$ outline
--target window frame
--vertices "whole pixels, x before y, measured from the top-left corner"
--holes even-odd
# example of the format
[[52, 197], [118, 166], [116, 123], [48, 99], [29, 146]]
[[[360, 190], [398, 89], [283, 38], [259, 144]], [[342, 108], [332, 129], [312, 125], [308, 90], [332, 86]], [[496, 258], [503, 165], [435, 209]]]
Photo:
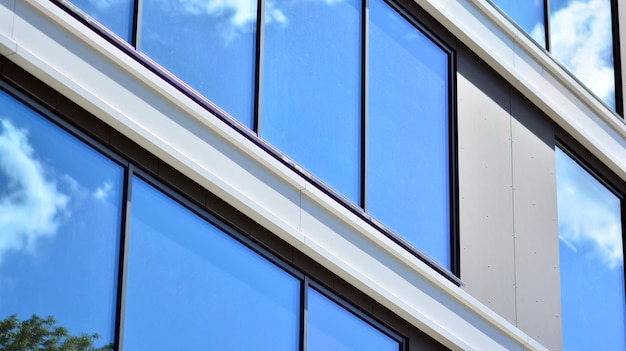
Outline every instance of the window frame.
[[[574, 162], [584, 170], [600, 184], [619, 199], [620, 203], [621, 230], [622, 236], [622, 255], [626, 258], [626, 181], [617, 176], [614, 172], [597, 158], [574, 138], [561, 127], [557, 127], [555, 133], [555, 140], [554, 149], [558, 148]], [[626, 264], [624, 263], [622, 272], [624, 283], [623, 287], [625, 299], [626, 300]], [[561, 290], [559, 297], [563, 294]], [[626, 331], [624, 337], [626, 338]], [[626, 301], [624, 302], [626, 307]]]
[[[300, 318], [304, 318], [304, 292], [311, 286], [346, 310], [400, 343], [400, 351], [405, 351], [420, 345], [429, 345], [435, 349], [446, 349], [445, 347], [414, 326], [387, 310], [375, 300], [335, 275], [310, 258], [243, 215], [222, 200], [177, 171], [122, 135], [114, 135], [115, 129], [105, 124], [61, 94], [53, 90], [31, 76], [6, 58], [0, 58], [0, 89], [74, 137], [121, 166], [124, 170], [123, 199], [120, 220], [120, 236], [118, 264], [114, 344], [117, 350], [123, 351], [124, 321], [130, 221], [132, 178], [137, 176], [171, 199], [215, 226], [227, 235], [297, 279], [301, 281], [301, 295]], [[304, 324], [300, 323], [299, 339], [302, 346]], [[203, 194], [196, 194], [201, 189]]]
[[423, 24], [421, 17], [427, 16], [413, 1], [402, 5], [396, 0], [383, 0], [435, 44], [448, 54], [448, 134], [449, 208], [450, 269], [435, 261], [400, 235], [394, 232], [367, 212], [366, 197], [367, 180], [366, 175], [367, 157], [366, 153], [367, 111], [367, 65], [369, 0], [362, 0], [361, 39], [361, 148], [360, 152], [361, 200], [358, 205], [327, 185], [315, 175], [304, 169], [275, 147], [260, 137], [261, 123], [260, 119], [262, 79], [263, 49], [263, 21], [259, 20], [264, 17], [264, 0], [258, 0], [256, 25], [257, 35], [255, 54], [255, 67], [253, 107], [255, 111], [253, 118], [254, 131], [250, 129], [172, 74], [140, 51], [141, 46], [140, 29], [142, 21], [142, 4], [144, 0], [132, 0], [134, 4], [131, 43], [125, 41], [65, 0], [49, 0], [54, 4], [101, 36], [130, 57], [212, 114], [267, 153], [374, 228], [456, 285], [461, 287], [459, 228], [457, 132], [456, 85], [456, 60], [454, 46]]
[[543, 4], [544, 16], [543, 22], [544, 26], [544, 35], [545, 45], [542, 45], [532, 38], [530, 34], [515, 21], [512, 16], [508, 14], [496, 4], [496, 0], [485, 0], [495, 9], [506, 18], [523, 34], [540, 48], [549, 53], [554, 62], [566, 72], [588, 92], [610, 110], [615, 111], [622, 119], [626, 118], [624, 107], [624, 89], [622, 85], [623, 79], [622, 74], [623, 70], [622, 65], [622, 61], [618, 6], [618, 0], [610, 0], [612, 36], [612, 52], [614, 75], [613, 79], [615, 100], [615, 108], [611, 107], [607, 104], [590, 89], [587, 85], [577, 78], [571, 70], [551, 55], [551, 39], [550, 0], [542, 0]]

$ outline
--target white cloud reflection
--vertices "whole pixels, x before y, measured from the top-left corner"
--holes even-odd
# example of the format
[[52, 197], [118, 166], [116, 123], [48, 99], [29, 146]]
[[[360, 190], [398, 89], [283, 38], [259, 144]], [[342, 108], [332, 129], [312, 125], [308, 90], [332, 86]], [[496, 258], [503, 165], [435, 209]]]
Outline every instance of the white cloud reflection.
[[[590, 0], [584, 1], [580, 0], [571, 2], [563, 8], [554, 11], [550, 17], [551, 46], [550, 50], [554, 56], [558, 60], [571, 70], [573, 74], [601, 99], [611, 106], [615, 105], [614, 90], [614, 70], [612, 46], [612, 31], [610, 2], [606, 0]], [[536, 27], [531, 34], [534, 37], [540, 34], [534, 32], [543, 31], [543, 28]]]
[[97, 199], [101, 201], [105, 201], [110, 195], [112, 189], [112, 185], [111, 183], [107, 181], [107, 182], [103, 183], [103, 185], [99, 187], [93, 192], [93, 196]]
[[60, 223], [61, 215], [65, 213], [70, 198], [58, 190], [56, 182], [46, 178], [41, 164], [35, 157], [33, 149], [27, 140], [28, 131], [18, 129], [10, 122], [6, 120], [0, 120], [0, 171], [7, 179], [7, 190], [0, 194], [0, 263], [8, 250], [33, 250], [37, 240], [43, 237], [54, 235]]
[[[254, 30], [257, 16], [257, 0], [177, 0], [175, 7], [190, 15], [207, 15], [219, 21], [223, 21], [227, 25], [221, 27], [222, 35], [227, 42], [228, 42], [240, 34], [248, 33]], [[287, 18], [283, 12], [275, 6], [273, 1], [269, 0], [265, 2], [265, 24], [276, 23], [282, 25], [287, 24]]]
[[573, 251], [583, 255], [589, 252], [609, 268], [621, 267], [623, 263], [622, 237], [619, 199], [561, 151], [557, 150], [557, 168], [558, 178], [557, 187], [558, 195], [559, 239]]
[[[227, 42], [231, 40], [240, 34], [248, 33], [255, 29], [255, 25], [257, 17], [257, 0], [161, 0], [163, 5], [167, 8], [171, 9], [175, 9], [191, 15], [207, 15], [218, 21], [223, 21], [228, 25], [221, 28], [223, 36]], [[266, 25], [274, 24], [282, 26], [286, 26], [289, 20], [283, 9], [276, 5], [276, 1], [266, 0], [264, 12], [265, 16], [264, 20]], [[299, 0], [303, 2], [316, 3], [321, 3], [332, 6], [343, 2], [345, 0]], [[114, 2], [119, 0], [90, 0], [93, 1], [101, 1], [105, 3]]]

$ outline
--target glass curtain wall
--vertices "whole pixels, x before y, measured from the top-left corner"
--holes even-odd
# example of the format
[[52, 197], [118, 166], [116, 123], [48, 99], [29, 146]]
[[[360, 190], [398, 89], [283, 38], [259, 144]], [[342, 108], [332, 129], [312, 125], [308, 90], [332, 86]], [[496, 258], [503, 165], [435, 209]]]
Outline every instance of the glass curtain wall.
[[[215, 104], [215, 108], [234, 117], [289, 158], [288, 163], [312, 176], [335, 191], [340, 198], [357, 205], [374, 218], [377, 225], [399, 235], [407, 247], [414, 247], [448, 270], [452, 269], [451, 241], [450, 106], [452, 53], [426, 34], [415, 22], [384, 0], [300, 1], [287, 0], [195, 1], [140, 1], [136, 49], [147, 55], [179, 78], [178, 84], [191, 87]], [[85, 5], [96, 17], [105, 15]]]
[[[588, 87], [590, 91], [612, 108], [617, 110], [616, 99], [616, 80], [614, 37], [612, 6], [612, 0], [565, 0], [535, 1], [491, 0], [506, 13], [543, 47], [548, 49], [557, 60], [573, 73], [575, 77]], [[545, 14], [546, 4], [549, 4], [547, 23]], [[546, 24], [548, 28], [548, 38], [546, 39]]]
[[441, 264], [450, 269], [450, 225], [449, 115], [449, 55], [423, 34], [411, 23], [382, 0], [370, 0], [369, 52], [368, 71], [367, 167], [366, 210], [408, 241]]
[[17, 350], [38, 350], [46, 344], [46, 350], [77, 349], [70, 345], [92, 346], [100, 350], [109, 350], [115, 339], [115, 319], [124, 171], [122, 167], [73, 137], [6, 93], [0, 92], [0, 349]]
[[275, 11], [280, 11], [285, 19], [282, 23], [267, 20], [264, 27], [262, 105], [259, 135], [268, 141], [356, 204], [360, 204], [361, 190], [361, 59], [362, 25], [361, 0], [331, 1], [286, 1], [273, 2]]
[[[239, 234], [220, 224], [212, 224], [209, 215], [195, 208], [162, 186], [157, 187], [138, 177], [133, 167], [121, 166], [6, 93], [0, 90], [0, 267], [0, 350], [38, 350], [113, 351], [121, 341], [125, 349], [296, 350], [303, 348], [305, 338], [312, 349], [330, 350], [401, 350], [404, 339], [380, 326], [344, 302], [334, 301], [331, 293], [322, 295], [312, 289], [310, 279], [256, 247], [249, 247]], [[117, 285], [124, 275], [123, 289]], [[118, 329], [124, 338], [115, 334]]]
[[622, 218], [623, 199], [610, 190], [582, 167], [565, 152], [557, 147], [556, 153], [558, 214], [561, 286], [563, 342], [564, 350], [626, 350], [626, 339], [625, 318], [626, 320], [624, 273]]

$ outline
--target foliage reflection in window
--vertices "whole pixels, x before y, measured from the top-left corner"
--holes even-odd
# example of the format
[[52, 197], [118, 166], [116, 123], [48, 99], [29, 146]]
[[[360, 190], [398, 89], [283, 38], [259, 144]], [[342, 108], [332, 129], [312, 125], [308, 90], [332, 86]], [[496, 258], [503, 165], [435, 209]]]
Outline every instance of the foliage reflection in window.
[[48, 121], [6, 93], [0, 92], [0, 234], [0, 318], [6, 319], [16, 314], [21, 320], [35, 315], [50, 316], [68, 331], [70, 336], [85, 333], [98, 333], [101, 337], [93, 342], [98, 347], [111, 343], [114, 338], [118, 254], [123, 172], [122, 168]]

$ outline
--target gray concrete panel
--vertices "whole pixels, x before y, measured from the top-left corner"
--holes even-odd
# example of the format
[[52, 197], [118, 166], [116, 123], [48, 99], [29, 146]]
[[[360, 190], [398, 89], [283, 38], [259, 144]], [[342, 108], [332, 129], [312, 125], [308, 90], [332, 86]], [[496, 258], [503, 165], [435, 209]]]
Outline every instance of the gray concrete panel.
[[517, 326], [536, 340], [551, 350], [562, 350], [559, 270], [559, 252], [554, 144], [555, 140], [555, 124], [542, 114], [538, 109], [514, 90], [511, 99], [512, 126], [513, 193], [514, 211]]
[[473, 54], [458, 50], [458, 136], [460, 228], [460, 246], [461, 278], [465, 284], [465, 289], [473, 296], [515, 325], [513, 213], [510, 132], [509, 87], [496, 73], [474, 58]]

